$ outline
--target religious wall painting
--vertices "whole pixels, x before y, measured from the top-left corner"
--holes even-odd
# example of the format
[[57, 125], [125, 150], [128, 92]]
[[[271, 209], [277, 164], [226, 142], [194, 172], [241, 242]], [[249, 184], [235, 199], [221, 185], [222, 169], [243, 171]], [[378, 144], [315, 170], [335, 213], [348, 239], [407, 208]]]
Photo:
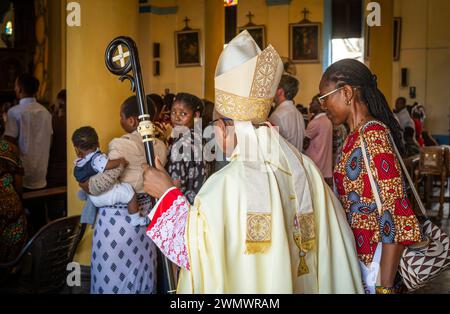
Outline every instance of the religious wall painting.
[[394, 61], [398, 61], [400, 59], [401, 39], [401, 31], [402, 21], [401, 17], [394, 17], [393, 26], [393, 32], [394, 30], [393, 38], [394, 42], [393, 43], [393, 57]]
[[240, 33], [245, 30], [247, 30], [253, 38], [258, 45], [261, 50], [264, 50], [266, 47], [265, 26], [263, 25], [254, 25], [252, 26], [247, 26], [239, 27], [238, 30], [239, 34]]
[[249, 21], [246, 25], [239, 27], [238, 28], [238, 33], [240, 33], [246, 29], [253, 38], [258, 45], [261, 50], [264, 50], [266, 47], [266, 43], [265, 26], [263, 25], [258, 25], [254, 24], [252, 20], [254, 16], [254, 15], [250, 10], [247, 15], [246, 15]]
[[321, 63], [321, 23], [306, 22], [306, 23], [289, 24], [289, 58], [295, 63]]
[[201, 66], [201, 55], [200, 34], [200, 30], [196, 29], [189, 29], [175, 32], [175, 46], [176, 66], [178, 67]]

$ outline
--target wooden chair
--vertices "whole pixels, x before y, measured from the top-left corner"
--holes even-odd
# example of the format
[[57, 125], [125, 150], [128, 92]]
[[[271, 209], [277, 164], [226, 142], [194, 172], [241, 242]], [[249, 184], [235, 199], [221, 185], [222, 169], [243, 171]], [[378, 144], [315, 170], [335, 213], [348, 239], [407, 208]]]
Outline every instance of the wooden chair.
[[445, 148], [441, 146], [434, 146], [430, 147], [426, 147], [422, 148], [420, 155], [419, 167], [416, 172], [415, 181], [416, 189], [418, 189], [419, 181], [424, 176], [426, 180], [425, 187], [425, 197], [428, 210], [430, 207], [430, 203], [434, 200], [433, 195], [433, 180], [434, 176], [438, 176], [440, 179], [440, 190], [438, 219], [442, 219], [443, 215], [443, 207], [445, 199], [445, 186], [447, 178], [447, 169], [445, 153]]
[[83, 236], [86, 226], [80, 224], [80, 216], [73, 216], [56, 220], [43, 227], [27, 244], [15, 260], [5, 264], [0, 264], [0, 270], [9, 275], [0, 285], [0, 292], [28, 294], [29, 293], [52, 293], [59, 292], [64, 286], [66, 282], [68, 263], [72, 262], [76, 249]]
[[[44, 199], [46, 200], [44, 208], [44, 214], [45, 222], [48, 223], [52, 220], [49, 217], [49, 206], [47, 203], [48, 199], [55, 196], [66, 195], [67, 193], [67, 186], [62, 186], [58, 187], [48, 188], [45, 189], [34, 191], [27, 192], [23, 193], [22, 199], [25, 201], [39, 199]], [[66, 201], [65, 201], [64, 207], [67, 208]]]
[[[449, 191], [450, 187], [450, 145], [443, 145], [443, 146], [445, 149], [445, 155], [447, 170], [447, 191]], [[450, 203], [450, 196], [444, 198], [446, 203]], [[450, 210], [449, 213], [448, 217], [450, 220]]]

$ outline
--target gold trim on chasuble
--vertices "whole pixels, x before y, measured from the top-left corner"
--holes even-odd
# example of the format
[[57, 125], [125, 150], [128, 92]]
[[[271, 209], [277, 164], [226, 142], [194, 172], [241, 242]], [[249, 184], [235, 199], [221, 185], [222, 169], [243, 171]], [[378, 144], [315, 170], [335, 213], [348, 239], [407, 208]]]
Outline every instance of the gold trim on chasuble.
[[272, 105], [274, 95], [271, 95], [272, 85], [276, 75], [278, 62], [277, 58], [279, 58], [277, 53], [273, 47], [269, 45], [258, 57], [250, 93], [249, 97], [240, 96], [217, 89], [215, 91], [215, 107], [218, 112], [227, 117], [235, 120], [250, 121], [254, 124], [262, 123], [266, 121]]
[[297, 276], [301, 276], [309, 273], [309, 269], [306, 263], [306, 255], [309, 251], [313, 249], [315, 245], [315, 228], [314, 213], [309, 214], [297, 214], [294, 220], [294, 230], [293, 234], [294, 240], [296, 244], [300, 251], [299, 254], [300, 259], [298, 268], [297, 272]]
[[272, 227], [271, 222], [271, 214], [253, 213], [247, 213], [247, 229], [246, 250], [246, 254], [266, 253], [270, 246], [271, 240], [271, 231]]

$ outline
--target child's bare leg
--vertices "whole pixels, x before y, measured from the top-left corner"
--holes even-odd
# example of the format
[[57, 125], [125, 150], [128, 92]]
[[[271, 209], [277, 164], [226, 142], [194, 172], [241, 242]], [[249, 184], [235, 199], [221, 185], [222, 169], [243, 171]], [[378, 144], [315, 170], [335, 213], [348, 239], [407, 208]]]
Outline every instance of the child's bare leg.
[[135, 214], [139, 212], [139, 208], [137, 198], [135, 193], [132, 198], [128, 204], [128, 212], [130, 215]]

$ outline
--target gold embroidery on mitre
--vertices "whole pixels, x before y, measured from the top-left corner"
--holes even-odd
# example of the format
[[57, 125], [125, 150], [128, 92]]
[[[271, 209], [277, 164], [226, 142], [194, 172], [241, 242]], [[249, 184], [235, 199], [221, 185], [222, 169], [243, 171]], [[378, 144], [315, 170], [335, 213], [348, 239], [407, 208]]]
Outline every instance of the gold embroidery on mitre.
[[247, 225], [246, 254], [266, 253], [270, 247], [271, 239], [271, 214], [251, 213], [247, 213]]
[[275, 95], [271, 95], [272, 87], [275, 77], [277, 70], [277, 66], [281, 60], [279, 59], [279, 55], [272, 46], [267, 47], [258, 57], [250, 93], [250, 98], [271, 98]]
[[299, 258], [300, 258], [298, 267], [297, 276], [301, 276], [309, 273], [309, 269], [306, 263], [306, 255], [309, 251], [313, 249], [315, 245], [315, 228], [314, 213], [309, 214], [300, 214], [296, 215], [294, 222], [294, 230], [293, 237], [296, 244], [299, 250]]
[[215, 94], [215, 107], [218, 112], [226, 117], [236, 120], [245, 121], [250, 121], [255, 124], [267, 121], [267, 119], [273, 100], [272, 98], [264, 99], [266, 98], [251, 98], [239, 96], [216, 89]]

